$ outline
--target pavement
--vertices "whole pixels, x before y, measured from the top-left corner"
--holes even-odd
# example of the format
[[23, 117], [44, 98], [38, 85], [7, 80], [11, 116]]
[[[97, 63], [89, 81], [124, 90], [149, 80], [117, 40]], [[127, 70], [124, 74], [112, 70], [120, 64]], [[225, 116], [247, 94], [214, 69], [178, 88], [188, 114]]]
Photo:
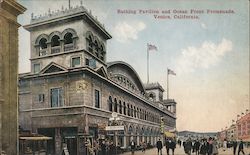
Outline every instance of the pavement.
[[[134, 155], [158, 155], [157, 150], [157, 148], [152, 148], [154, 149], [148, 149], [144, 152], [140, 151], [135, 151]], [[219, 148], [219, 155], [233, 155], [233, 150], [230, 148], [224, 151], [223, 151], [222, 147], [220, 150]], [[187, 155], [184, 152], [184, 150], [182, 146], [181, 149], [178, 145], [177, 148], [175, 150], [175, 155]], [[249, 155], [250, 151], [250, 148], [246, 148], [244, 149], [245, 155]], [[162, 155], [167, 155], [165, 147], [162, 150]], [[120, 155], [132, 155], [131, 152], [127, 152], [122, 154]], [[170, 151], [170, 155], [172, 155], [171, 149]], [[195, 155], [195, 153], [192, 153], [192, 155]], [[242, 155], [242, 154], [243, 153], [239, 154]], [[237, 155], [237, 150], [236, 153]]]

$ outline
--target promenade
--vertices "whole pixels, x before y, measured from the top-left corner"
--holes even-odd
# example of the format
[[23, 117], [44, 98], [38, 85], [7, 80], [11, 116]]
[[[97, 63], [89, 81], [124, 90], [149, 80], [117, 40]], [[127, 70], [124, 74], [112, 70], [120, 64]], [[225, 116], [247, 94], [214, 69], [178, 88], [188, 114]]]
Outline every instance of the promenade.
[[[134, 155], [158, 155], [157, 153], [157, 149], [155, 148], [151, 149], [146, 150], [146, 152], [138, 151], [135, 152]], [[233, 155], [233, 150], [230, 148], [225, 151], [224, 152], [222, 148], [220, 149], [219, 150], [219, 155]], [[178, 145], [175, 151], [175, 155], [185, 155], [183, 147], [180, 148]], [[245, 155], [248, 155], [250, 152], [250, 148], [245, 148], [244, 151], [245, 151]], [[162, 150], [162, 155], [167, 155], [165, 147]], [[125, 152], [127, 153], [123, 153], [122, 155], [131, 155], [131, 152]], [[170, 151], [170, 155], [172, 155], [171, 149]], [[195, 155], [195, 153], [192, 153], [192, 155]], [[237, 150], [236, 153], [237, 155]]]

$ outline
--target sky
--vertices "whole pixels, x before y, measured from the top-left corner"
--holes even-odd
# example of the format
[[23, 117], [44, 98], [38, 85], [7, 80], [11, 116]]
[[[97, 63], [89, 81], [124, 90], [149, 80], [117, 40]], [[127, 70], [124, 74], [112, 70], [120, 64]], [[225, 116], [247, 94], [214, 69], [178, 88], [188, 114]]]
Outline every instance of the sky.
[[[108, 40], [107, 45], [107, 61], [124, 61], [130, 64], [137, 72], [142, 82], [147, 83], [147, 43], [157, 46], [157, 50], [149, 51], [149, 82], [159, 82], [167, 91], [167, 68], [174, 71], [177, 76], [169, 75], [169, 97], [175, 99], [177, 103], [177, 131], [185, 130], [198, 131], [221, 131], [232, 124], [232, 120], [236, 120], [238, 114], [245, 113], [250, 106], [249, 97], [249, 1], [245, 0], [240, 0], [236, 1], [232, 0], [205, 0], [201, 1], [187, 0], [157, 0], [153, 1], [139, 0], [83, 0], [83, 5], [93, 13], [100, 22], [104, 24], [107, 31], [112, 35], [112, 39]], [[27, 8], [26, 12], [18, 18], [20, 24], [25, 25], [30, 23], [31, 13], [37, 16], [41, 14], [45, 14], [49, 9], [54, 10], [60, 10], [64, 5], [64, 8], [68, 7], [68, 0], [16, 0], [21, 4]], [[20, 27], [19, 32], [19, 73], [30, 72], [30, 47], [29, 32]], [[71, 6], [80, 5], [80, 0], [71, 0]]]

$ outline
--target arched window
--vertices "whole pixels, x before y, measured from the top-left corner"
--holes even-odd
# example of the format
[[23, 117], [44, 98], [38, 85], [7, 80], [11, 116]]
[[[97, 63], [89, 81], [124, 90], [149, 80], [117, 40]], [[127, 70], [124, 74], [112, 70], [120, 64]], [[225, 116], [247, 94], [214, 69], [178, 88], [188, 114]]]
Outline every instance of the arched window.
[[99, 57], [99, 49], [97, 40], [95, 40], [94, 44], [94, 48], [96, 57], [100, 58]]
[[87, 31], [86, 36], [86, 45], [87, 49], [89, 52], [93, 52], [94, 48], [93, 50], [94, 41], [93, 43], [94, 38], [93, 40], [94, 37], [91, 31]]
[[64, 44], [72, 44], [73, 42], [73, 35], [72, 34], [68, 32], [68, 34], [67, 32], [64, 36]]
[[131, 117], [133, 117], [133, 106], [131, 104], [131, 110], [130, 108], [131, 112], [130, 110]]
[[46, 49], [47, 47], [47, 39], [43, 38], [39, 41], [39, 45], [40, 49]]
[[74, 49], [73, 37], [72, 33], [68, 32], [64, 35], [64, 51], [69, 51]]
[[124, 101], [123, 104], [123, 114], [126, 115], [126, 105]]
[[130, 115], [130, 107], [128, 103], [127, 105], [127, 113], [129, 117]]
[[140, 112], [139, 113], [139, 108], [137, 106], [137, 118], [139, 118]]
[[128, 134], [131, 134], [133, 130], [132, 126], [129, 126], [128, 130]]
[[105, 48], [103, 43], [101, 43], [100, 48], [100, 59], [104, 61], [106, 53]]
[[115, 97], [114, 102], [114, 112], [117, 112], [117, 101]]
[[122, 114], [122, 104], [120, 100], [119, 103], [119, 113]]
[[52, 49], [51, 50], [51, 54], [55, 53], [59, 53], [60, 51], [60, 40], [59, 36], [55, 35], [54, 35], [51, 40], [51, 45]]
[[59, 46], [60, 44], [60, 40], [59, 36], [55, 35], [54, 35], [51, 40], [51, 47]]
[[108, 104], [109, 110], [110, 111], [112, 112], [112, 98], [113, 97], [109, 96]]
[[134, 116], [136, 119], [136, 109], [134, 105]]

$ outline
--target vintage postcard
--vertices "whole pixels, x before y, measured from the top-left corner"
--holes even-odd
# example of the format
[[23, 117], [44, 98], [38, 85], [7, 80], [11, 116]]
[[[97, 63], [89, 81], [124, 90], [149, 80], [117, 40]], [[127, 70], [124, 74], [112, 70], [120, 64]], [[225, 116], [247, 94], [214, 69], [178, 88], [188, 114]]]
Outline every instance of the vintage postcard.
[[65, 154], [75, 155], [86, 154], [104, 155], [117, 154], [174, 154], [191, 154], [195, 152], [202, 154], [221, 154], [250, 153], [250, 139], [249, 64], [249, 0], [223, 0], [219, 1], [211, 0], [196, 1], [192, 0], [158, 0], [154, 1], [140, 0], [55, 0], [16, 0], [27, 9], [23, 14], [18, 16], [18, 22], [22, 25], [18, 32], [19, 47], [18, 90], [18, 115], [20, 154], [41, 153], [54, 155]]

